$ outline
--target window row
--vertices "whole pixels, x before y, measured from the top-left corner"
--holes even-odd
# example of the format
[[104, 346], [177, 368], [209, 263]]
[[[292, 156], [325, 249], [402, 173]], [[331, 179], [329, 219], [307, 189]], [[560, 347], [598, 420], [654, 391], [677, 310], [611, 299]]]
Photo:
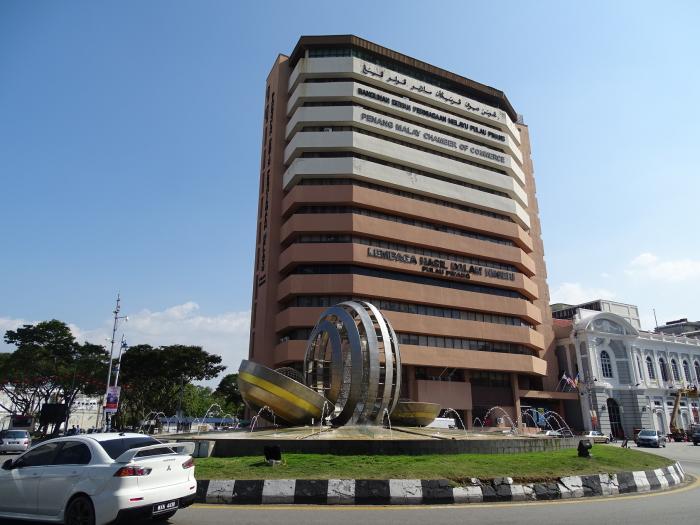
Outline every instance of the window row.
[[[389, 118], [398, 119], [407, 124], [413, 124], [413, 122], [404, 120], [400, 117], [392, 113], [386, 112], [373, 107], [368, 107], [362, 104], [356, 102], [340, 101], [326, 101], [322, 102], [307, 102], [302, 105], [304, 107], [356, 107], [382, 115]], [[466, 137], [427, 125], [421, 122], [420, 126], [431, 131], [449, 136], [458, 140], [466, 140], [473, 144], [506, 154], [504, 150], [492, 144], [483, 143], [471, 137]]]
[[414, 143], [401, 140], [393, 137], [370, 131], [366, 129], [352, 126], [326, 125], [322, 126], [307, 126], [302, 128], [300, 132], [348, 132], [348, 131], [365, 135], [402, 146], [433, 155], [449, 159], [450, 160], [507, 176], [509, 176], [506, 171], [487, 165], [486, 165], [438, 150], [418, 145]]
[[511, 380], [508, 374], [498, 372], [482, 371], [472, 371], [470, 381], [472, 385], [491, 387], [498, 387], [502, 388], [511, 386]]
[[314, 178], [300, 180], [299, 185], [323, 186], [330, 185], [349, 185], [366, 188], [419, 201], [425, 202], [484, 216], [508, 222], [515, 222], [510, 217], [486, 210], [422, 195], [406, 191], [357, 180], [338, 178], [332, 178], [322, 179]]
[[440, 175], [434, 173], [407, 167], [393, 162], [385, 161], [366, 155], [354, 152], [332, 151], [304, 151], [299, 158], [354, 158], [393, 168], [404, 172], [408, 174], [420, 175], [429, 178], [472, 189], [486, 193], [503, 197], [508, 199], [512, 199], [507, 193], [464, 181], [451, 178]]
[[400, 344], [444, 348], [500, 353], [516, 354], [532, 356], [535, 355], [534, 351], [522, 345], [517, 344], [473, 339], [457, 338], [407, 333], [396, 333]]
[[425, 82], [437, 87], [448, 90], [501, 109], [507, 109], [501, 107], [500, 99], [495, 97], [489, 100], [480, 100], [478, 93], [467, 92], [466, 88], [457, 83], [451, 82], [439, 76], [421, 71], [384, 57], [380, 57], [367, 51], [355, 48], [318, 48], [314, 49], [309, 49], [309, 57], [353, 57], [361, 59], [381, 67], [385, 67], [399, 73], [420, 81]]
[[313, 206], [303, 206], [294, 211], [295, 214], [341, 214], [348, 213], [370, 217], [393, 222], [441, 232], [512, 247], [516, 245], [513, 241], [460, 229], [402, 216], [394, 215], [367, 209], [357, 207], [328, 205], [330, 206], [315, 205]]
[[432, 250], [406, 244], [373, 239], [357, 236], [341, 234], [320, 234], [318, 235], [301, 235], [294, 240], [293, 243], [352, 243], [404, 252], [422, 256], [445, 259], [451, 262], [458, 262], [473, 265], [481, 266], [516, 273], [520, 272], [515, 266], [474, 257], [469, 257]]
[[528, 298], [516, 291], [483, 285], [452, 281], [444, 279], [425, 277], [421, 275], [415, 275], [399, 272], [352, 265], [300, 265], [290, 273], [304, 275], [323, 275], [330, 274], [347, 275], [360, 275], [412, 283], [486, 294], [525, 300], [530, 302]]
[[328, 307], [346, 301], [363, 301], [372, 303], [381, 310], [393, 311], [397, 312], [438, 317], [459, 320], [465, 320], [512, 326], [524, 326], [532, 329], [534, 327], [530, 324], [517, 317], [479, 312], [475, 311], [446, 308], [374, 298], [353, 296], [333, 296], [306, 295], [295, 297], [286, 303], [284, 307]]
[[[426, 335], [398, 332], [397, 336], [399, 344], [403, 344], [427, 347], [445, 348], [498, 353], [503, 353], [532, 356], [536, 356], [536, 352], [529, 348], [519, 344], [481, 340]], [[282, 343], [291, 340], [300, 340], [307, 341], [311, 334], [313, 328], [298, 328], [282, 333], [279, 340]]]
[[[415, 103], [420, 104], [433, 110], [454, 115], [463, 120], [473, 123], [482, 128], [493, 133], [500, 138], [501, 142], [506, 142], [505, 136], [503, 131], [497, 127], [475, 119], [470, 114], [455, 114], [438, 105], [425, 100], [416, 100], [405, 94], [397, 94], [384, 91], [386, 95], [397, 96]], [[336, 77], [308, 78], [303, 81], [304, 84], [348, 83], [354, 83], [362, 85], [372, 89], [377, 89], [377, 86], [359, 79], [346, 76], [340, 76]], [[351, 101], [308, 101], [301, 104], [304, 106], [326, 106], [331, 105], [344, 106], [355, 105], [358, 103]], [[486, 147], [493, 147], [491, 144]], [[376, 111], [373, 107], [371, 111]]]

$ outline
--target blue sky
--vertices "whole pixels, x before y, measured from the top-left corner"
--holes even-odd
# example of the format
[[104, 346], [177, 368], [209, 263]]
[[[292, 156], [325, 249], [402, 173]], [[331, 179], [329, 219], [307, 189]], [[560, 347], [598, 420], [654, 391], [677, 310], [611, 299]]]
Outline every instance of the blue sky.
[[354, 34], [505, 91], [530, 128], [550, 288], [554, 300], [579, 301], [602, 295], [641, 306], [644, 328], [652, 328], [654, 307], [661, 322], [679, 317], [700, 318], [700, 245], [695, 238], [700, 187], [695, 151], [700, 140], [698, 5], [694, 2], [369, 2], [77, 1], [4, 1], [0, 5], [0, 332], [22, 322], [56, 318], [70, 322], [80, 336], [100, 343], [106, 335], [115, 293], [121, 290], [124, 312], [133, 318], [123, 329], [132, 342], [202, 342], [208, 350], [222, 353], [232, 368], [246, 355], [264, 82], [277, 53], [290, 53], [300, 34]]

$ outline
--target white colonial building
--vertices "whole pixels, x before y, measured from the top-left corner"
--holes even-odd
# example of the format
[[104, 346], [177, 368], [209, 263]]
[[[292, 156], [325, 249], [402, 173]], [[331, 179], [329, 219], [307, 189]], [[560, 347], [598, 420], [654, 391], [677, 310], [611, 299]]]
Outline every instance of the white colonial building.
[[[599, 429], [606, 434], [611, 433], [619, 437], [632, 437], [635, 428], [653, 428], [668, 434], [677, 390], [700, 386], [700, 339], [646, 332], [635, 328], [627, 319], [613, 313], [578, 309], [572, 320], [559, 322], [557, 328], [557, 354], [561, 371], [571, 377], [578, 377], [582, 416], [580, 423], [584, 429]], [[700, 422], [697, 397], [682, 396], [677, 424], [686, 429], [692, 424]]]

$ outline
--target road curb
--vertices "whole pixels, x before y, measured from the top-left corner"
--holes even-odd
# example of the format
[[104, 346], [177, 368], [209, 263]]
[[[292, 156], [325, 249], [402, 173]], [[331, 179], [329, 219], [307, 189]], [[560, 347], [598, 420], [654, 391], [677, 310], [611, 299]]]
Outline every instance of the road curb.
[[344, 504], [379, 505], [408, 505], [553, 500], [661, 491], [683, 483], [687, 476], [677, 461], [669, 467], [653, 470], [582, 476], [569, 476], [546, 482], [520, 484], [507, 477], [488, 479], [471, 478], [466, 485], [454, 487], [448, 480], [408, 480], [404, 479], [372, 480], [353, 479], [347, 480], [197, 480], [197, 502], [212, 504], [317, 504], [340, 505]]

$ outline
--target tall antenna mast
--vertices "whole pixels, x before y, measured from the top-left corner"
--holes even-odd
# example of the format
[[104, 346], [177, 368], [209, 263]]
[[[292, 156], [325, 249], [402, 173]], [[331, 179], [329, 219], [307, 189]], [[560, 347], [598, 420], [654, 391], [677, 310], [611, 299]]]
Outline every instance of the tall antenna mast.
[[655, 323], [655, 331], [658, 326], [659, 328], [659, 326], [656, 314], [655, 308], [653, 308], [653, 312]]
[[128, 316], [119, 316], [120, 310], [120, 294], [118, 291], [115, 308], [113, 312], [113, 330], [110, 342], [110, 355], [108, 369], [107, 382], [103, 404], [103, 412], [99, 427], [106, 428], [109, 426], [108, 421], [108, 415], [105, 410], [104, 406], [107, 400], [107, 396], [111, 382], [113, 359], [113, 353], [118, 322], [121, 319], [128, 319]]

